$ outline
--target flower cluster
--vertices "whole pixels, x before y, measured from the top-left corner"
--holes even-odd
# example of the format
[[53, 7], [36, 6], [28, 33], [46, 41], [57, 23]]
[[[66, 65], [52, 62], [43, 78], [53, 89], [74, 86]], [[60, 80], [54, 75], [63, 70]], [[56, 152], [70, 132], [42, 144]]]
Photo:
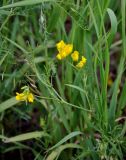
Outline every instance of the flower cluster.
[[79, 52], [78, 51], [74, 51], [72, 54], [73, 46], [72, 44], [66, 44], [62, 39], [61, 41], [56, 44], [56, 45], [58, 52], [57, 56], [56, 56], [58, 60], [61, 60], [65, 58], [70, 54], [71, 54], [71, 57], [74, 62], [78, 62], [76, 66], [78, 68], [82, 68], [86, 63], [86, 58], [83, 56], [82, 56], [80, 61], [78, 63], [79, 57]]
[[25, 87], [20, 88], [24, 91], [21, 93], [16, 92], [16, 100], [30, 102], [31, 104], [34, 100], [34, 96], [30, 91], [28, 86], [23, 86]]
[[61, 60], [65, 58], [71, 53], [73, 49], [73, 45], [71, 44], [65, 44], [63, 40], [61, 41], [60, 42], [56, 44], [58, 52], [59, 52], [57, 55], [57, 59]]

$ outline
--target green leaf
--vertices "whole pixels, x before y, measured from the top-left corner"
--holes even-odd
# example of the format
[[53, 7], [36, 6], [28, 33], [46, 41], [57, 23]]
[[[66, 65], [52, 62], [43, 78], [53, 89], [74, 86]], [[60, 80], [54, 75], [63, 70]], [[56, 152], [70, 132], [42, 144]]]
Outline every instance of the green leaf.
[[86, 93], [83, 89], [75, 85], [67, 84], [65, 84], [65, 85], [70, 87], [76, 89], [81, 92]]
[[15, 97], [13, 97], [9, 99], [0, 104], [0, 112], [6, 111], [5, 110], [10, 108], [20, 102], [18, 101], [17, 101]]
[[[60, 17], [61, 17], [61, 8], [59, 6], [55, 5], [56, 6], [53, 6], [52, 16], [50, 17], [48, 26], [48, 30], [50, 33], [53, 29], [54, 27], [55, 29], [55, 25], [56, 26], [58, 22]], [[57, 17], [57, 15], [58, 15], [58, 16]]]
[[52, 2], [50, 1], [54, 2], [56, 1], [50, 0], [24, 0], [19, 2], [18, 2], [10, 4], [11, 5], [5, 5], [7, 6], [0, 7], [0, 9], [5, 9], [9, 8], [18, 7], [26, 6], [39, 4], [45, 2]]
[[7, 138], [3, 141], [6, 143], [15, 142], [22, 141], [35, 138], [48, 137], [50, 136], [46, 133], [42, 131], [34, 131], [36, 132], [32, 132], [19, 135], [9, 138]]
[[118, 23], [117, 24], [117, 19], [113, 11], [109, 8], [108, 7], [107, 11], [110, 18], [111, 24], [111, 29], [110, 34], [108, 40], [109, 44], [111, 44], [114, 37], [117, 31], [117, 27]]
[[0, 10], [0, 15], [8, 15], [10, 12], [11, 11]]
[[66, 136], [55, 145], [49, 149], [49, 151], [55, 148], [56, 148], [67, 141], [68, 140], [78, 135], [82, 134], [82, 132], [78, 131], [74, 131], [76, 132], [72, 132]]
[[99, 30], [98, 25], [96, 21], [95, 15], [90, 3], [91, 2], [88, 2], [88, 6], [90, 11], [90, 16], [91, 14], [92, 21], [94, 24], [95, 29], [97, 37], [98, 39], [99, 35]]
[[117, 79], [115, 81], [113, 92], [112, 97], [110, 103], [109, 112], [109, 116], [110, 124], [112, 124], [112, 126], [115, 121], [115, 116], [117, 104], [118, 103], [117, 99], [118, 95], [119, 85], [121, 81], [121, 78], [123, 73], [124, 63], [125, 60], [122, 56], [120, 62], [117, 75]]
[[54, 160], [56, 158], [57, 160], [60, 154], [64, 149], [71, 148], [75, 148], [82, 149], [82, 147], [78, 145], [73, 143], [69, 143], [69, 144], [62, 145], [51, 153], [47, 158], [46, 160]]
[[126, 104], [126, 81], [123, 86], [123, 88], [118, 102], [117, 115], [120, 116], [121, 112], [121, 110], [125, 108]]
[[1, 66], [8, 54], [8, 52], [1, 58], [0, 62], [0, 66]]

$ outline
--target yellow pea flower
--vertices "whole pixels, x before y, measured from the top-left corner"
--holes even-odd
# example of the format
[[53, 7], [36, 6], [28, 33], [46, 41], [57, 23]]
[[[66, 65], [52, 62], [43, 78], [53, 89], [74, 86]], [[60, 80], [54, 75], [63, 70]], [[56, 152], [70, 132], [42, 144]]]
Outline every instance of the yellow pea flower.
[[34, 101], [34, 95], [29, 91], [29, 87], [27, 86], [25, 86], [21, 88], [21, 89], [25, 90], [21, 93], [16, 92], [16, 98], [15, 96], [16, 100], [21, 101], [26, 101], [27, 103], [27, 101], [31, 103]]
[[24, 93], [20, 93], [16, 92], [16, 100], [24, 101], [28, 98], [27, 97]]
[[84, 56], [82, 56], [82, 60], [81, 61], [85, 64], [87, 60]]
[[82, 68], [84, 65], [85, 64], [81, 61], [75, 66], [78, 68]]
[[85, 65], [87, 60], [86, 59], [83, 55], [82, 58], [82, 59], [76, 66], [77, 68], [81, 68]]
[[71, 55], [73, 61], [78, 61], [79, 57], [79, 52], [78, 51], [74, 51]]
[[65, 51], [64, 50], [60, 53], [59, 54], [61, 55], [61, 59], [67, 58], [66, 57], [67, 55]]
[[71, 44], [67, 44], [62, 40], [56, 44], [57, 49], [59, 53], [57, 54], [56, 58], [59, 60], [61, 60], [65, 58], [71, 53], [73, 49], [73, 45]]
[[57, 57], [58, 60], [61, 60], [62, 58], [61, 54], [59, 52], [56, 57]]
[[72, 44], [68, 44], [64, 47], [64, 51], [66, 54], [66, 56], [70, 54], [71, 53], [73, 49], [73, 45]]
[[28, 100], [31, 104], [34, 100], [34, 97], [32, 93], [29, 93], [27, 97]]
[[58, 53], [56, 57], [57, 57], [58, 60], [62, 60], [63, 59], [67, 56], [66, 52], [62, 51], [63, 52]]
[[57, 49], [60, 53], [62, 51], [66, 44], [65, 44], [63, 40], [62, 40], [56, 44]]

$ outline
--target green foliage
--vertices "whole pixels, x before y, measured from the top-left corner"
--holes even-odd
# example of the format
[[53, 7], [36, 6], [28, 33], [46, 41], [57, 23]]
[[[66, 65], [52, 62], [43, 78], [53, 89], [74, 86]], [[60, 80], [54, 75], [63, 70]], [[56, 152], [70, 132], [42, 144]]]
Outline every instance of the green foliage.
[[[65, 159], [72, 160], [89, 160], [87, 159], [96, 160], [104, 159], [111, 160], [123, 160], [126, 153], [126, 139], [125, 135], [126, 131], [126, 119], [125, 115], [126, 99], [126, 81], [125, 77], [126, 47], [126, 36], [125, 32], [126, 28], [125, 19], [126, 14], [125, 12], [126, 4], [125, 0], [117, 1], [111, 0], [90, 0], [86, 1], [82, 0], [69, 0], [65, 1], [59, 0], [27, 0], [17, 1], [19, 0], [9, 1], [4, 0], [0, 2], [0, 87], [0, 138], [2, 141], [0, 148], [0, 154], [7, 156], [12, 150], [15, 154], [17, 150], [20, 152], [20, 159], [24, 159], [25, 155], [29, 150], [33, 155], [33, 159], [38, 160], [46, 159], [47, 160]], [[59, 62], [56, 58], [57, 51], [56, 48], [56, 42], [63, 40], [67, 43], [73, 44], [75, 50], [79, 51], [80, 55], [86, 57], [87, 61], [85, 66], [81, 69], [77, 69], [70, 56]], [[17, 101], [15, 98], [16, 91], [20, 93], [23, 86], [28, 86], [35, 97], [34, 103], [29, 103], [22, 101]], [[111, 74], [114, 74], [112, 85], [107, 84]]]

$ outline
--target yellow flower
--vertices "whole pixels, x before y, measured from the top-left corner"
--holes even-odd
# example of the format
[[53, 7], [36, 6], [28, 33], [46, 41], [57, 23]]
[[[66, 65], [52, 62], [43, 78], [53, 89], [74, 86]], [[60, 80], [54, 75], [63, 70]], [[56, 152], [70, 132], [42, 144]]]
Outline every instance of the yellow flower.
[[59, 53], [58, 53], [56, 57], [57, 57], [58, 60], [61, 60], [65, 58], [71, 53], [73, 49], [73, 45], [71, 44], [65, 44], [63, 40], [60, 41], [60, 42], [56, 44], [57, 49]]
[[75, 66], [78, 68], [82, 68], [84, 65], [82, 61], [81, 61]]
[[87, 60], [86, 59], [83, 55], [82, 58], [82, 60], [81, 61], [85, 64]]
[[21, 89], [25, 90], [21, 93], [16, 92], [16, 100], [21, 101], [26, 101], [27, 103], [27, 101], [32, 103], [34, 100], [34, 95], [29, 91], [29, 87], [27, 86], [21, 88]]
[[71, 53], [73, 49], [73, 45], [72, 44], [68, 44], [64, 47], [64, 51], [66, 54], [66, 56], [70, 54]]
[[61, 60], [62, 58], [61, 54], [59, 52], [56, 57], [57, 57], [58, 60]]
[[79, 52], [78, 51], [74, 51], [71, 55], [71, 56], [73, 60], [74, 61], [78, 61], [79, 57]]
[[82, 60], [75, 66], [78, 68], [82, 68], [85, 64], [87, 60], [86, 59], [83, 55], [82, 58]]
[[28, 101], [32, 103], [34, 101], [34, 97], [32, 93], [29, 93], [27, 97]]
[[28, 98], [27, 97], [24, 93], [20, 93], [16, 92], [16, 100], [24, 101]]
[[58, 54], [62, 55], [61, 56], [61, 59], [64, 59], [67, 55], [65, 51], [64, 50]]
[[63, 40], [62, 40], [56, 44], [57, 49], [60, 53], [62, 51], [66, 44], [65, 44]]
[[65, 52], [63, 51], [59, 53], [58, 53], [56, 57], [57, 57], [58, 60], [62, 60], [63, 59], [67, 56]]

